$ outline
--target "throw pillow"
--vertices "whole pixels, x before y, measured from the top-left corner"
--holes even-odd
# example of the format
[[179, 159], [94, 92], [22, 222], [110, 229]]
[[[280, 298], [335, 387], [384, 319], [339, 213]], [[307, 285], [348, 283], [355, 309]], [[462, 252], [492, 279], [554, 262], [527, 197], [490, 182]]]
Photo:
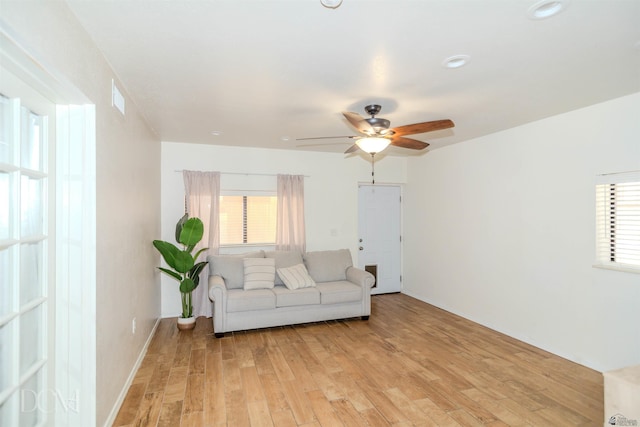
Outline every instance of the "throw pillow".
[[269, 289], [274, 287], [275, 273], [275, 260], [271, 258], [244, 258], [244, 290], [259, 289]]
[[264, 258], [264, 251], [254, 251], [240, 254], [226, 255], [211, 255], [207, 257], [210, 274], [220, 276], [224, 279], [227, 289], [243, 289], [244, 273], [243, 258]]
[[289, 267], [277, 269], [278, 276], [282, 279], [287, 288], [292, 290], [310, 287], [315, 287], [316, 285], [315, 281], [309, 276], [307, 270], [303, 264], [299, 264]]

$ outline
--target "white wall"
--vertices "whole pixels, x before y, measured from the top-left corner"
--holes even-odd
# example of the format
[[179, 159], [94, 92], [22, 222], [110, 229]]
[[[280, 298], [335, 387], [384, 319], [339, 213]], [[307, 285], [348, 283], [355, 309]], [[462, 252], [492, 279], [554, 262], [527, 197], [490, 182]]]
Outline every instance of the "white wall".
[[[160, 141], [151, 131], [125, 91], [127, 115], [123, 117], [111, 107], [111, 80], [117, 78], [102, 55], [63, 1], [2, 1], [0, 18], [5, 26], [11, 29], [24, 47], [50, 67], [50, 72], [61, 77], [82, 92], [96, 107], [97, 180], [96, 185], [96, 270], [97, 282], [83, 284], [96, 290], [96, 325], [95, 332], [96, 348], [84, 350], [96, 355], [95, 413], [96, 425], [104, 425], [116, 405], [128, 378], [158, 317], [160, 308], [159, 279], [154, 269], [160, 260], [150, 242], [160, 233]], [[133, 317], [137, 317], [137, 333], [132, 335], [131, 325]], [[81, 399], [94, 399], [93, 394], [86, 394]]]
[[[371, 182], [371, 165], [369, 161], [358, 156], [346, 157], [342, 154], [283, 150], [269, 150], [168, 142], [162, 143], [162, 239], [174, 242], [175, 223], [184, 214], [184, 187], [182, 174], [175, 171], [194, 170], [257, 174], [305, 174], [305, 211], [307, 250], [317, 250], [347, 248], [351, 250], [353, 261], [357, 264], [357, 226], [358, 182]], [[387, 156], [375, 162], [376, 183], [404, 183], [406, 178], [406, 158]], [[243, 185], [259, 185], [276, 190], [276, 176], [256, 176], [228, 175], [222, 174], [221, 179], [221, 189], [244, 189]], [[162, 281], [162, 317], [178, 316], [180, 311], [180, 300], [175, 280], [163, 276]]]
[[404, 213], [405, 238], [404, 245], [404, 289], [407, 294], [597, 370], [604, 371], [640, 363], [640, 275], [593, 268], [595, 249], [595, 211], [594, 178], [596, 174], [640, 169], [640, 93], [632, 95], [434, 151], [423, 157], [409, 160]]

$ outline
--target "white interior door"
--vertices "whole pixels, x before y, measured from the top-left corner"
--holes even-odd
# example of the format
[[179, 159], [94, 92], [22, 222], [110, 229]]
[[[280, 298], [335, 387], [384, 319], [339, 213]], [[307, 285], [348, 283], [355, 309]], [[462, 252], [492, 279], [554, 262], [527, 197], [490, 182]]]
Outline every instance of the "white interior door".
[[54, 225], [53, 151], [55, 107], [53, 103], [32, 89], [4, 68], [0, 67], [0, 303], [0, 425], [13, 426], [36, 426], [52, 424], [48, 418], [52, 397], [48, 394], [54, 374], [52, 369], [54, 325], [53, 270], [55, 254], [50, 234]]
[[396, 185], [374, 185], [360, 184], [359, 189], [359, 247], [358, 266], [372, 272], [376, 277], [376, 285], [372, 290], [372, 294], [401, 292], [401, 229], [400, 225], [401, 211], [401, 187]]

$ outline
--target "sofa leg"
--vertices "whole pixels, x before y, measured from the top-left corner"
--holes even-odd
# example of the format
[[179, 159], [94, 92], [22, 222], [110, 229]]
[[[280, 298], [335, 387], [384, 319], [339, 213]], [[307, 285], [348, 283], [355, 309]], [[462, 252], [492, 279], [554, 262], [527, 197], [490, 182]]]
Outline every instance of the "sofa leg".
[[368, 320], [369, 318], [368, 314], [367, 316], [361, 316], [361, 319], [364, 320]]
[[218, 338], [223, 338], [225, 334], [226, 333], [215, 333], [215, 337]]

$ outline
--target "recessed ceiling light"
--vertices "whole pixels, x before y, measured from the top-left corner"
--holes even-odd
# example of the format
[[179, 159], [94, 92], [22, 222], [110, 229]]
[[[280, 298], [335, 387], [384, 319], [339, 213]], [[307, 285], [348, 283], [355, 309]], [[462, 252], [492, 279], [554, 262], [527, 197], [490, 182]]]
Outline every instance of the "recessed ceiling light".
[[222, 131], [221, 131], [213, 130], [215, 131], [211, 131], [211, 134], [214, 136], [220, 136], [222, 133]]
[[452, 69], [459, 68], [465, 65], [469, 62], [470, 58], [470, 56], [466, 55], [455, 55], [445, 59], [442, 64], [444, 67]]
[[290, 140], [290, 137], [288, 136], [283, 136], [282, 135], [281, 140], [285, 142]]
[[527, 14], [530, 19], [536, 19], [534, 20], [544, 19], [555, 15], [566, 9], [566, 8], [571, 0], [540, 0], [534, 4], [528, 9]]
[[334, 9], [340, 6], [342, 2], [342, 0], [320, 0], [321, 4], [325, 7]]

